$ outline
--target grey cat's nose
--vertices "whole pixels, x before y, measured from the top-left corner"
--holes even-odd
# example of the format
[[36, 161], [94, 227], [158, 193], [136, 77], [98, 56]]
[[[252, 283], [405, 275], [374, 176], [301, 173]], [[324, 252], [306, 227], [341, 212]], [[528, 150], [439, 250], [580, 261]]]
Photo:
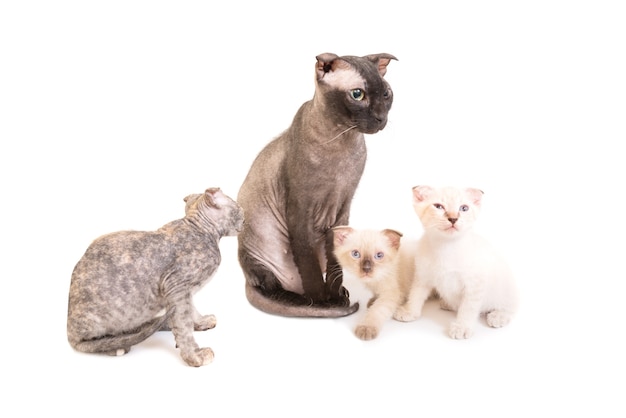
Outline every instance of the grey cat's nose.
[[458, 219], [459, 218], [448, 218], [449, 222], [453, 225], [455, 224]]

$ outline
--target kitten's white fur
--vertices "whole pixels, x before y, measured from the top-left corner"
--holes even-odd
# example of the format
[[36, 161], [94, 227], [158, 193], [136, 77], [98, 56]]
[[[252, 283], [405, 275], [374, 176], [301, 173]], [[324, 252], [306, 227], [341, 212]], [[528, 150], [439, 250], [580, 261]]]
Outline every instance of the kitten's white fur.
[[518, 295], [512, 273], [505, 261], [484, 238], [474, 231], [473, 227], [480, 209], [483, 192], [477, 189], [462, 189], [451, 187], [435, 188], [428, 186], [415, 186], [413, 190], [413, 206], [424, 228], [424, 232], [418, 243], [415, 256], [415, 277], [406, 301], [394, 314], [394, 318], [401, 321], [412, 321], [420, 317], [424, 303], [434, 291], [440, 296], [443, 308], [456, 311], [456, 317], [448, 329], [449, 337], [457, 339], [470, 338], [480, 315], [486, 314], [486, 323], [492, 327], [501, 327], [508, 324], [517, 310]]

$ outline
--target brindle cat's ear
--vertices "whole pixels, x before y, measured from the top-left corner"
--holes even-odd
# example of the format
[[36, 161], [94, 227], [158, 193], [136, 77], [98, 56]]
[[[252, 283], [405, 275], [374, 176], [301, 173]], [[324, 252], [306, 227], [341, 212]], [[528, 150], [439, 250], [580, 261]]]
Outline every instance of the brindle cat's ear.
[[348, 236], [354, 231], [352, 227], [346, 226], [339, 226], [332, 228], [332, 229], [334, 236], [334, 245], [337, 246], [341, 245]]
[[206, 189], [204, 198], [207, 203], [211, 206], [216, 207], [220, 207], [217, 201], [217, 197], [221, 194], [221, 188], [217, 188], [213, 187], [215, 188], [210, 188]]
[[376, 54], [368, 55], [364, 57], [368, 59], [377, 65], [379, 73], [383, 78], [386, 73], [387, 67], [391, 60], [397, 60], [396, 56], [386, 53]]

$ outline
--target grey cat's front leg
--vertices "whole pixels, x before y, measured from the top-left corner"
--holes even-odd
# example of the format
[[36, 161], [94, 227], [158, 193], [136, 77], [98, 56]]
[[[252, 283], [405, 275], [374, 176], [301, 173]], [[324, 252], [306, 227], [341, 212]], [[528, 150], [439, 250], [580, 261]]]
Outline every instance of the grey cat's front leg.
[[304, 296], [310, 298], [314, 304], [319, 304], [325, 302], [326, 296], [324, 280], [316, 249], [316, 245], [314, 237], [317, 235], [309, 222], [303, 222], [303, 219], [307, 219], [305, 215], [301, 216], [296, 214], [289, 217], [288, 220], [290, 231], [290, 244], [292, 249], [294, 260], [301, 278]]
[[343, 272], [334, 252], [334, 237], [333, 230], [329, 229], [326, 234], [326, 240], [325, 244], [327, 264], [326, 273], [326, 289], [329, 300], [334, 301], [343, 306], [349, 306], [350, 303], [348, 290], [342, 285], [343, 281]]

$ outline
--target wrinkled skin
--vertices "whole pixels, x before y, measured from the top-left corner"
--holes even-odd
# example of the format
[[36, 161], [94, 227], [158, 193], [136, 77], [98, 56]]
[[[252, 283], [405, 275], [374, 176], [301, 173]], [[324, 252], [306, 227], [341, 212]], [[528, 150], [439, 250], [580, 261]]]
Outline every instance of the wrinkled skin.
[[363, 57], [339, 56], [327, 53], [317, 56], [315, 96], [300, 107], [289, 128], [265, 147], [254, 161], [237, 197], [246, 215], [244, 230], [239, 235], [239, 260], [246, 279], [246, 295], [252, 305], [265, 312], [285, 316], [334, 317], [349, 315], [358, 309], [358, 304], [350, 305], [348, 292], [342, 285], [342, 271], [333, 253], [333, 226], [349, 224], [350, 205], [364, 169], [367, 154], [364, 134], [374, 134], [385, 127], [393, 99], [392, 90], [383, 77], [390, 59], [396, 59], [387, 53]]

